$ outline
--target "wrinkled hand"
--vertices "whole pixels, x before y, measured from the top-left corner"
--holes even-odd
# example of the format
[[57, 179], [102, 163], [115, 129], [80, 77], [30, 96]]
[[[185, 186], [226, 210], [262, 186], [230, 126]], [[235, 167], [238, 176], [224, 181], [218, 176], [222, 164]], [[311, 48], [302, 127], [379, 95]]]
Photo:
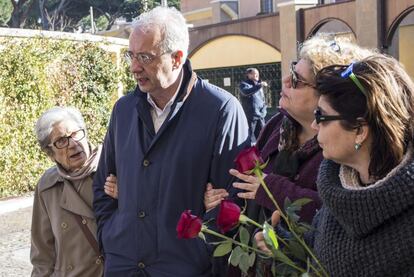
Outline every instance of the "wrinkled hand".
[[[243, 183], [237, 182], [233, 183], [233, 187], [245, 190], [247, 192], [241, 192], [237, 194], [238, 197], [246, 199], [255, 199], [256, 194], [260, 184], [259, 178], [255, 176], [249, 175], [244, 174], [235, 169], [230, 169], [230, 174], [236, 177], [241, 180], [245, 181], [247, 183]], [[264, 178], [267, 174], [263, 174]]]
[[118, 190], [117, 179], [115, 175], [111, 174], [106, 178], [105, 186], [104, 184], [104, 189], [105, 193], [115, 199], [118, 199]]
[[[269, 248], [266, 246], [264, 237], [263, 232], [257, 232], [254, 237], [256, 241], [257, 245], [259, 249], [270, 254], [270, 255], [272, 254]], [[271, 222], [273, 227], [274, 227], [279, 223], [280, 219], [280, 214], [278, 211], [274, 211], [271, 218]]]
[[204, 200], [205, 210], [208, 211], [214, 208], [218, 205], [219, 205], [221, 201], [225, 199], [229, 194], [228, 193], [225, 189], [214, 189], [212, 184], [208, 182], [204, 196]]

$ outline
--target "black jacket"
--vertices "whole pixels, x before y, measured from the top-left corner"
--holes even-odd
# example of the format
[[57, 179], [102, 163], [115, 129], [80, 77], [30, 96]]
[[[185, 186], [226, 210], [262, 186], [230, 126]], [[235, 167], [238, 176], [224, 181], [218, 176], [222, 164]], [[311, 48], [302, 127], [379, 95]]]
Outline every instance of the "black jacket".
[[240, 100], [248, 120], [263, 118], [266, 116], [266, 109], [265, 98], [263, 90], [262, 83], [251, 80], [246, 80], [241, 82], [239, 87], [240, 91]]

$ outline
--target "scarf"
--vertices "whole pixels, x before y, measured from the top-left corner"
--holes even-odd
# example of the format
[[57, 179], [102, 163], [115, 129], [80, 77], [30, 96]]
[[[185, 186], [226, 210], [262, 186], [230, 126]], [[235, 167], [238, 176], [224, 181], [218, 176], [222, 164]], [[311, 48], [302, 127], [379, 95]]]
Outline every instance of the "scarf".
[[[72, 172], [69, 172], [63, 168], [60, 164], [57, 163], [57, 170], [60, 176], [67, 180], [74, 181], [82, 180], [96, 171], [101, 153], [102, 148], [103, 147], [99, 146], [92, 150], [90, 155], [83, 166], [79, 169]], [[94, 147], [91, 145], [89, 145], [90, 149]]]
[[293, 178], [297, 175], [300, 165], [321, 149], [317, 141], [316, 136], [302, 145], [300, 147], [298, 136], [301, 125], [284, 110], [281, 109], [281, 112], [284, 116], [281, 123], [280, 130], [280, 135], [278, 147], [278, 153], [275, 159], [274, 168], [275, 173], [286, 177]]

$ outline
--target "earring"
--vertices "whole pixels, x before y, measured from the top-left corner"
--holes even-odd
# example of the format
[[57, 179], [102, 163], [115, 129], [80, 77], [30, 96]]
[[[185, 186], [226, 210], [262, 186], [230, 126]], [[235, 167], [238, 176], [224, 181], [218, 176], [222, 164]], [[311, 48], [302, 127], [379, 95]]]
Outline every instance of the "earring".
[[360, 143], [355, 143], [354, 147], [357, 152], [361, 147], [363, 145]]

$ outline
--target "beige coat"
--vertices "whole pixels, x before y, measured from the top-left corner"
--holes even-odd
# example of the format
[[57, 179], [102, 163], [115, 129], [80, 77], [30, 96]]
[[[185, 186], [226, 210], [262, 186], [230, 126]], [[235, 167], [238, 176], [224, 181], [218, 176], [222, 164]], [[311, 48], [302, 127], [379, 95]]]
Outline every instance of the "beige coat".
[[84, 277], [93, 276], [103, 276], [103, 265], [74, 218], [72, 213], [80, 215], [92, 234], [96, 237], [96, 223], [92, 207], [93, 192], [92, 189], [92, 177], [90, 176], [85, 179], [78, 192], [68, 180], [62, 178], [58, 173], [56, 167], [52, 167], [44, 173], [37, 186], [34, 199], [31, 236], [32, 240], [31, 245], [31, 261], [33, 265], [32, 276], [80, 276]]

